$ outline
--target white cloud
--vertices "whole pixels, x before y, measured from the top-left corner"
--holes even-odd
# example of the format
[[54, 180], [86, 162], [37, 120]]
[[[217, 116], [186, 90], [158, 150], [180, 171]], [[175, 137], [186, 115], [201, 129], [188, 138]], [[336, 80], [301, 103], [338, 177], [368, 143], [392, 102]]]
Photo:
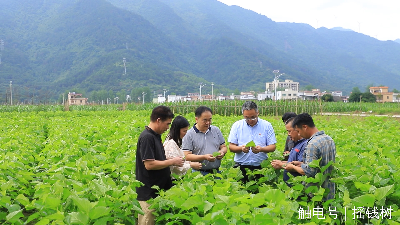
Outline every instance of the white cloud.
[[341, 27], [359, 32], [381, 40], [392, 40], [400, 38], [400, 31], [399, 27], [400, 15], [400, 7], [395, 1], [389, 0], [307, 0], [303, 1], [293, 0], [268, 1], [258, 0], [218, 0], [228, 5], [237, 5], [264, 15], [277, 22], [289, 22], [306, 23], [316, 28], [323, 26], [328, 28]]

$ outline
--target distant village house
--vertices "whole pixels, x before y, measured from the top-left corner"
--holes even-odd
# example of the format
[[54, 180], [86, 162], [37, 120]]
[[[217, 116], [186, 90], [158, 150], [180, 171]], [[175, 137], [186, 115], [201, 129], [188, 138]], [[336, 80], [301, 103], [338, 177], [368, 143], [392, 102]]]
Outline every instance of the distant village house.
[[393, 96], [394, 93], [387, 90], [390, 89], [386, 86], [381, 86], [383, 87], [371, 87], [369, 88], [371, 93], [376, 96], [376, 101], [379, 102], [383, 103], [384, 102], [394, 102]]
[[84, 98], [83, 99], [82, 94], [78, 94], [74, 92], [69, 92], [68, 95], [68, 104], [71, 105], [86, 105], [88, 100], [88, 98]]

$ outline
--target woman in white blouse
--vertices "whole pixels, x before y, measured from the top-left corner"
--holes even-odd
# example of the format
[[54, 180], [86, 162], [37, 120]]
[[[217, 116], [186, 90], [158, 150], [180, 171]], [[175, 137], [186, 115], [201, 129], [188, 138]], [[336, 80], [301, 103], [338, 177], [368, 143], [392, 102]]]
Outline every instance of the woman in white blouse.
[[[165, 154], [167, 159], [175, 157], [180, 156], [184, 159], [184, 153], [181, 149], [182, 141], [183, 138], [186, 134], [189, 128], [189, 123], [187, 119], [182, 116], [176, 116], [171, 125], [170, 130], [168, 134], [164, 143]], [[182, 167], [174, 166], [170, 166], [171, 173], [181, 176], [185, 174], [189, 168], [194, 168], [192, 169], [198, 170], [202, 167], [200, 162], [194, 162], [186, 161]]]

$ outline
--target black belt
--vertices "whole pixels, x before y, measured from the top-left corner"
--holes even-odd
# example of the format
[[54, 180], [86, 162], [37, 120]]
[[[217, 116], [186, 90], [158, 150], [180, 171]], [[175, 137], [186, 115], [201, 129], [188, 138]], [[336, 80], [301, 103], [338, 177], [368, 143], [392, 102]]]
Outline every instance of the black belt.
[[205, 169], [200, 169], [199, 171], [210, 173], [214, 173], [214, 170], [219, 171], [219, 168], [214, 168], [216, 169], [209, 169], [203, 170]]

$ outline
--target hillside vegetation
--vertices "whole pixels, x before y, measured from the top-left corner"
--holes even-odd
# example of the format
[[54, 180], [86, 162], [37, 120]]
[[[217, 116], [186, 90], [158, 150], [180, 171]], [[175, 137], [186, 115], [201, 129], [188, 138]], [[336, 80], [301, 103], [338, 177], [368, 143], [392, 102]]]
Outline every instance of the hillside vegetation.
[[[280, 79], [292, 79], [299, 82], [303, 87], [310, 84], [323, 90], [341, 90], [348, 94], [353, 87], [364, 87], [371, 84], [383, 84], [393, 88], [400, 89], [400, 45], [392, 41], [383, 42], [355, 32], [331, 30], [325, 28], [315, 29], [305, 24], [277, 23], [264, 16], [236, 6], [227, 6], [215, 0], [145, 0], [130, 1], [124, 0], [73, 0], [47, 1], [22, 0], [18, 1], [4, 0], [0, 3], [0, 39], [4, 41], [4, 48], [1, 52], [0, 77], [0, 90], [9, 89], [9, 81], [13, 82], [13, 92], [15, 101], [25, 101], [38, 102], [50, 99], [56, 100], [65, 91], [78, 90], [88, 97], [95, 91], [102, 90], [116, 92], [123, 90], [128, 94], [136, 88], [147, 88], [153, 92], [148, 95], [160, 94], [164, 88], [175, 94], [185, 94], [189, 92], [198, 92], [200, 82], [209, 84], [214, 81], [214, 93], [231, 94], [233, 90], [250, 91], [265, 91], [265, 83], [273, 80], [274, 75], [272, 71], [277, 69], [286, 74]], [[211, 84], [203, 88], [203, 93], [211, 93]], [[0, 102], [4, 103], [7, 96], [7, 91], [3, 91]], [[122, 59], [126, 58], [126, 75]]]

